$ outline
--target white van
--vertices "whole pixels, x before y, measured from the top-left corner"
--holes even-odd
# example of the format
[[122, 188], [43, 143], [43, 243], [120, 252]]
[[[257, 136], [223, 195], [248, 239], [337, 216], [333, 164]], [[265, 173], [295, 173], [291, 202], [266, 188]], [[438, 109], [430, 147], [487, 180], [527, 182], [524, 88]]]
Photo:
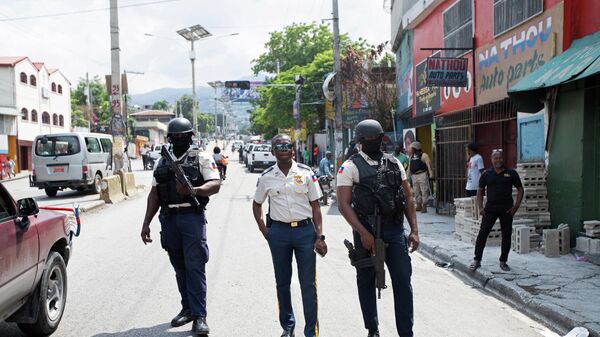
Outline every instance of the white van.
[[93, 133], [61, 133], [57, 134], [38, 135], [33, 142], [32, 160], [33, 166], [32, 173], [29, 178], [31, 187], [44, 188], [48, 197], [55, 197], [58, 191], [68, 188], [75, 189], [80, 191], [89, 190], [96, 193], [100, 193], [100, 185], [102, 178], [112, 174], [112, 135]]

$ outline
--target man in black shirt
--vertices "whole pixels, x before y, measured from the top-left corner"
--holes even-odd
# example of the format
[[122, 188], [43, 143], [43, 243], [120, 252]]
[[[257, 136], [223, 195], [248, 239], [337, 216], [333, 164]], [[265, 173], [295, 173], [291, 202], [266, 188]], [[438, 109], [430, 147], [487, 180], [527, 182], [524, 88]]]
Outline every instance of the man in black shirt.
[[[470, 270], [475, 270], [481, 266], [481, 260], [487, 239], [496, 220], [500, 218], [502, 237], [500, 263], [500, 268], [505, 271], [509, 271], [510, 267], [506, 264], [511, 245], [512, 223], [513, 217], [520, 206], [524, 193], [520, 177], [516, 171], [505, 167], [502, 149], [496, 149], [492, 151], [492, 161], [493, 167], [484, 172], [480, 177], [477, 195], [477, 200], [482, 218], [481, 226], [476, 240], [474, 260], [470, 266]], [[517, 188], [518, 193], [516, 202], [513, 205], [512, 190], [513, 186]], [[484, 209], [483, 205], [483, 196], [487, 186], [487, 201]]]

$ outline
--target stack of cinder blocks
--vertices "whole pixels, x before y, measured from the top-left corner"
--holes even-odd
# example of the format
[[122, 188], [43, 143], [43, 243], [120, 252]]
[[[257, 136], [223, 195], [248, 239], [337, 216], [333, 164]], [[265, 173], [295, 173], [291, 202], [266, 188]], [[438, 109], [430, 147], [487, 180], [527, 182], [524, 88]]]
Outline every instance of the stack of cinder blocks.
[[[541, 234], [543, 229], [551, 228], [551, 221], [547, 196], [546, 179], [545, 174], [544, 163], [518, 163], [516, 170], [520, 177], [524, 188], [524, 197], [521, 206], [515, 216], [515, 218], [524, 219], [531, 219], [536, 221], [537, 234]], [[516, 191], [513, 196], [516, 198]]]
[[585, 236], [581, 236], [576, 239], [576, 249], [581, 252], [593, 254], [600, 254], [600, 220], [589, 220], [584, 222]]
[[[458, 198], [454, 199], [456, 209], [455, 222], [455, 238], [459, 240], [473, 244], [475, 243], [480, 227], [480, 222], [479, 209], [476, 201], [476, 197], [471, 197], [467, 198]], [[501, 244], [501, 233], [499, 220], [494, 225], [487, 239], [486, 245], [490, 246], [499, 245]], [[485, 205], [485, 196], [483, 202]]]

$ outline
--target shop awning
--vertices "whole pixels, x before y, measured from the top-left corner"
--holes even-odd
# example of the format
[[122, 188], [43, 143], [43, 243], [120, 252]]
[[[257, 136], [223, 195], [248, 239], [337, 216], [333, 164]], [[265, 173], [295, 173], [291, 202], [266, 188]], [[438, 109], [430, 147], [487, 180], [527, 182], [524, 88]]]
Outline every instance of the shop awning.
[[600, 31], [595, 33], [574, 41], [570, 48], [561, 54], [553, 58], [535, 71], [531, 73], [509, 89], [508, 93], [519, 111], [524, 112], [537, 112], [543, 108], [543, 104], [540, 99], [544, 97], [545, 89], [559, 84], [582, 79], [600, 72]]

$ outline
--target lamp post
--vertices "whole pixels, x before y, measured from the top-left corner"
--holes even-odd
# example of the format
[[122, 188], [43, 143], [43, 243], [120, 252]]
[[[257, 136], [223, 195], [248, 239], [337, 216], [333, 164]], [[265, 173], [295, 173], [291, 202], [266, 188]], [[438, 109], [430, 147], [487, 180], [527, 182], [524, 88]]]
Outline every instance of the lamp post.
[[214, 97], [214, 109], [215, 127], [215, 135], [217, 131], [217, 89], [224, 86], [224, 84], [222, 81], [218, 80], [216, 81], [211, 81], [206, 83], [214, 89], [215, 96]]
[[196, 96], [195, 73], [195, 59], [194, 42], [198, 40], [212, 36], [205, 28], [200, 25], [195, 25], [190, 27], [182, 29], [176, 32], [185, 39], [191, 42], [190, 59], [192, 67], [192, 91], [193, 103], [192, 108], [193, 128], [196, 133], [198, 132], [197, 117], [197, 101]]

